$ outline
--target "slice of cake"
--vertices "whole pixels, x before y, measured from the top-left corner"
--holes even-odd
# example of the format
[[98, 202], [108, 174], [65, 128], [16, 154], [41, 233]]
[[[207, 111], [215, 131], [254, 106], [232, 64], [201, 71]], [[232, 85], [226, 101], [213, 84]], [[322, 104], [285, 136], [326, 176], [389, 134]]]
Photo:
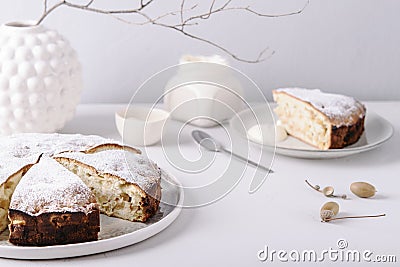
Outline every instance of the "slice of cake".
[[12, 196], [9, 209], [9, 215], [10, 223], [9, 228], [10, 232], [9, 241], [14, 244], [19, 245], [35, 245], [39, 246], [48, 245], [73, 243], [97, 240], [100, 228], [99, 209], [93, 194], [87, 186], [83, 183], [79, 177], [67, 170], [55, 160], [47, 157], [42, 157], [39, 162], [30, 168], [22, 178], [15, 190]]
[[287, 89], [278, 89], [273, 91], [273, 97], [279, 106], [274, 110], [288, 133], [293, 136], [301, 140], [322, 150], [334, 148], [342, 148], [357, 142], [361, 136], [364, 130], [364, 123], [366, 112], [365, 106], [354, 98], [342, 95], [324, 93], [317, 89], [285, 88]]
[[159, 203], [161, 195], [161, 172], [158, 166], [153, 162], [144, 156], [131, 149], [127, 150], [122, 150], [117, 147], [110, 145], [106, 151], [104, 146], [97, 152], [93, 150], [89, 153], [78, 152], [62, 153], [54, 158], [71, 171], [78, 175], [82, 180], [93, 192], [100, 207], [101, 212], [107, 215], [116, 217], [132, 221], [139, 221], [144, 222], [158, 210]]

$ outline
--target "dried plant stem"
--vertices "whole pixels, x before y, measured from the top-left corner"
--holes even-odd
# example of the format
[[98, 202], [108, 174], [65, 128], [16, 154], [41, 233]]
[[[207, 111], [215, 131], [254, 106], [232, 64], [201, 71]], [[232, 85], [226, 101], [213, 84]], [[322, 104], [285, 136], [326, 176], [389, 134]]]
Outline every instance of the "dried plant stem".
[[[62, 0], [50, 7], [48, 4], [48, 0], [44, 0], [44, 9], [43, 13], [37, 22], [37, 25], [43, 22], [44, 19], [55, 10], [62, 6], [102, 14], [109, 15], [119, 20], [130, 24], [141, 25], [149, 24], [174, 30], [188, 37], [208, 44], [226, 53], [236, 60], [248, 63], [257, 63], [263, 61], [274, 54], [273, 50], [268, 57], [264, 56], [269, 47], [262, 50], [255, 59], [246, 59], [239, 56], [222, 45], [208, 39], [195, 34], [187, 29], [192, 26], [197, 26], [201, 20], [206, 20], [216, 14], [231, 11], [242, 11], [259, 17], [272, 18], [295, 15], [303, 12], [308, 5], [310, 0], [307, 0], [304, 6], [300, 9], [292, 12], [281, 14], [265, 14], [257, 11], [248, 6], [232, 6], [232, 0], [226, 0], [221, 4], [217, 6], [217, 0], [208, 0], [211, 1], [206, 11], [188, 15], [188, 11], [195, 11], [199, 4], [194, 4], [191, 8], [185, 9], [186, 0], [181, 0], [180, 9], [175, 11], [168, 12], [154, 17], [145, 12], [145, 8], [157, 0], [137, 0], [138, 6], [132, 9], [109, 10], [93, 7], [95, 0], [90, 0], [84, 4], [79, 4], [73, 3], [68, 0]], [[134, 14], [145, 21], [133, 23], [118, 16], [127, 14]], [[161, 21], [167, 17], [172, 18], [178, 17], [178, 21], [174, 23], [166, 23]]]
[[319, 189], [319, 185], [317, 188], [317, 186], [313, 186], [312, 184], [307, 181], [309, 180], [305, 180], [306, 184], [310, 186], [310, 187], [318, 192], [322, 193], [323, 192]]
[[327, 218], [323, 220], [323, 222], [327, 222], [335, 220], [347, 219], [362, 218], [373, 218], [386, 216], [386, 214], [380, 214], [378, 215], [373, 215], [357, 216], [349, 216], [339, 217]]
[[319, 185], [317, 185], [313, 186], [312, 184], [307, 181], [309, 180], [305, 180], [305, 181], [307, 184], [308, 185], [315, 190], [323, 194], [327, 197], [338, 198], [347, 199], [347, 195], [344, 194], [340, 195], [334, 195], [333, 192], [333, 187], [329, 186], [330, 187], [325, 187], [325, 188], [321, 190]]

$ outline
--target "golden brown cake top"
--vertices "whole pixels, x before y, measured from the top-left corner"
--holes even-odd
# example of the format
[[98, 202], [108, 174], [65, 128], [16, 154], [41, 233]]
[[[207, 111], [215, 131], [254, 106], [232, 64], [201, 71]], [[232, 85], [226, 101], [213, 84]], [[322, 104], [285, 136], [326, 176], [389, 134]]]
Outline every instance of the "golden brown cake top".
[[279, 93], [284, 93], [289, 95], [300, 100], [308, 103], [316, 109], [327, 116], [332, 124], [336, 126], [348, 125], [352, 125], [356, 123], [359, 119], [365, 117], [366, 110], [365, 106], [354, 98], [345, 95], [325, 93], [318, 89], [289, 88], [284, 88], [280, 89], [274, 90], [274, 94]]
[[82, 181], [79, 177], [69, 171], [53, 159], [45, 156], [41, 158], [39, 163], [34, 165], [23, 177], [17, 187], [12, 196], [10, 204], [10, 209], [18, 210], [26, 213], [32, 216], [36, 216], [43, 213], [58, 212], [83, 212], [87, 214], [96, 208], [97, 210], [97, 205], [95, 201], [95, 197], [90, 190]]

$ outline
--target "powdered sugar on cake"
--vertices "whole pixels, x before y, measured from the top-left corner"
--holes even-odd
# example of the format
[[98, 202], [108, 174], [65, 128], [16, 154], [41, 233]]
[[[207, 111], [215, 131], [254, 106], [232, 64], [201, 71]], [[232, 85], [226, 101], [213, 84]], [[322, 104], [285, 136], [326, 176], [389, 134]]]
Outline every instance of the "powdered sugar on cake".
[[16, 134], [8, 137], [0, 138], [0, 148], [4, 151], [11, 151], [18, 157], [23, 157], [35, 154], [42, 154], [49, 156], [65, 151], [76, 151], [85, 150], [93, 146], [111, 142], [116, 143], [115, 141], [98, 136], [93, 135], [67, 134], [56, 134], [58, 133], [50, 134], [27, 133], [23, 134]]
[[78, 151], [85, 150], [94, 146], [111, 142], [116, 143], [115, 141], [98, 136], [92, 135], [87, 136], [78, 134], [49, 134], [28, 133], [24, 134], [17, 134], [0, 138], [0, 184], [2, 184], [8, 177], [27, 165], [35, 163], [41, 154], [49, 156], [65, 151]]
[[17, 187], [12, 197], [10, 205], [10, 209], [18, 210], [33, 216], [39, 215], [43, 213], [54, 212], [81, 212], [88, 213], [97, 207], [94, 196], [90, 190], [81, 180], [79, 177], [65, 169], [64, 167], [53, 159], [46, 157], [42, 157], [39, 163], [34, 165], [23, 177]]
[[[108, 150], [85, 154], [81, 152], [104, 144], [121, 144], [110, 139], [94, 136], [59, 134], [39, 134], [30, 133], [26, 134], [18, 134], [7, 137], [0, 138], [0, 184], [4, 183], [10, 176], [29, 164], [35, 164], [26, 174], [22, 179], [13, 195], [10, 208], [19, 210], [32, 215], [37, 215], [48, 212], [63, 212], [67, 211], [74, 212], [78, 211], [89, 212], [94, 205], [87, 200], [94, 197], [88, 188], [79, 177], [72, 173], [52, 158], [54, 156], [72, 158], [95, 168], [98, 172], [107, 173], [120, 177], [130, 183], [138, 185], [145, 192], [150, 194], [159, 183], [161, 178], [161, 171], [154, 162], [141, 155], [133, 153], [129, 150]], [[40, 156], [43, 155], [39, 162], [35, 165]]]
[[300, 100], [307, 102], [319, 111], [326, 115], [332, 122], [334, 124], [337, 126], [354, 124], [360, 118], [364, 117], [366, 110], [363, 104], [351, 97], [346, 96], [337, 94], [324, 93], [317, 89], [288, 88], [284, 88], [282, 89], [278, 89], [275, 91], [285, 93], [290, 95]]
[[158, 166], [148, 158], [140, 154], [135, 154], [128, 151], [120, 150], [110, 150], [106, 151], [103, 151], [92, 154], [87, 154], [78, 152], [64, 153], [56, 156], [73, 159], [93, 167], [100, 173], [106, 173], [117, 176], [127, 181], [127, 182], [137, 184], [141, 189], [147, 193], [151, 192], [151, 191], [161, 178], [161, 172]]
[[10, 176], [16, 173], [22, 169], [24, 167], [30, 164], [34, 164], [37, 161], [38, 157], [34, 156], [27, 157], [20, 159], [22, 158], [11, 157], [7, 155], [9, 157], [3, 157], [3, 156], [8, 153], [1, 153], [0, 156], [2, 159], [0, 163], [0, 184], [4, 183]]

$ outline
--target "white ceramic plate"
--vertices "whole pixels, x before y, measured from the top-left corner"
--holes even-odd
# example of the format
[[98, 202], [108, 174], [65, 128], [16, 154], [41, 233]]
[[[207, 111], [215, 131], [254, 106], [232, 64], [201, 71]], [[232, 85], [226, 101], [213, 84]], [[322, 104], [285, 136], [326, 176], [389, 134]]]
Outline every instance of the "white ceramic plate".
[[[371, 150], [378, 147], [391, 138], [393, 134], [393, 127], [388, 121], [371, 111], [367, 111], [365, 123], [365, 131], [358, 142], [346, 148], [340, 149], [319, 150], [297, 139], [290, 136], [285, 140], [277, 143], [275, 153], [292, 157], [317, 159], [336, 158], [343, 157]], [[268, 107], [269, 106], [263, 105], [241, 111], [230, 120], [230, 128], [244, 138], [247, 139], [247, 130], [258, 123], [257, 122], [261, 123], [273, 123], [273, 119]], [[273, 151], [274, 147], [265, 145], [262, 148]]]
[[[144, 240], [162, 231], [174, 221], [180, 213], [183, 201], [183, 192], [182, 187], [178, 181], [173, 177], [163, 172], [161, 185], [162, 187], [162, 196], [159, 211], [145, 223], [133, 222], [101, 215], [101, 229], [99, 235], [99, 240], [90, 242], [62, 245], [38, 247], [29, 247], [15, 246], [8, 242], [8, 230], [4, 231], [0, 236], [0, 257], [6, 258], [23, 259], [48, 259], [74, 257], [104, 252], [120, 248], [134, 244]], [[173, 203], [176, 205], [170, 205], [165, 203]]]

